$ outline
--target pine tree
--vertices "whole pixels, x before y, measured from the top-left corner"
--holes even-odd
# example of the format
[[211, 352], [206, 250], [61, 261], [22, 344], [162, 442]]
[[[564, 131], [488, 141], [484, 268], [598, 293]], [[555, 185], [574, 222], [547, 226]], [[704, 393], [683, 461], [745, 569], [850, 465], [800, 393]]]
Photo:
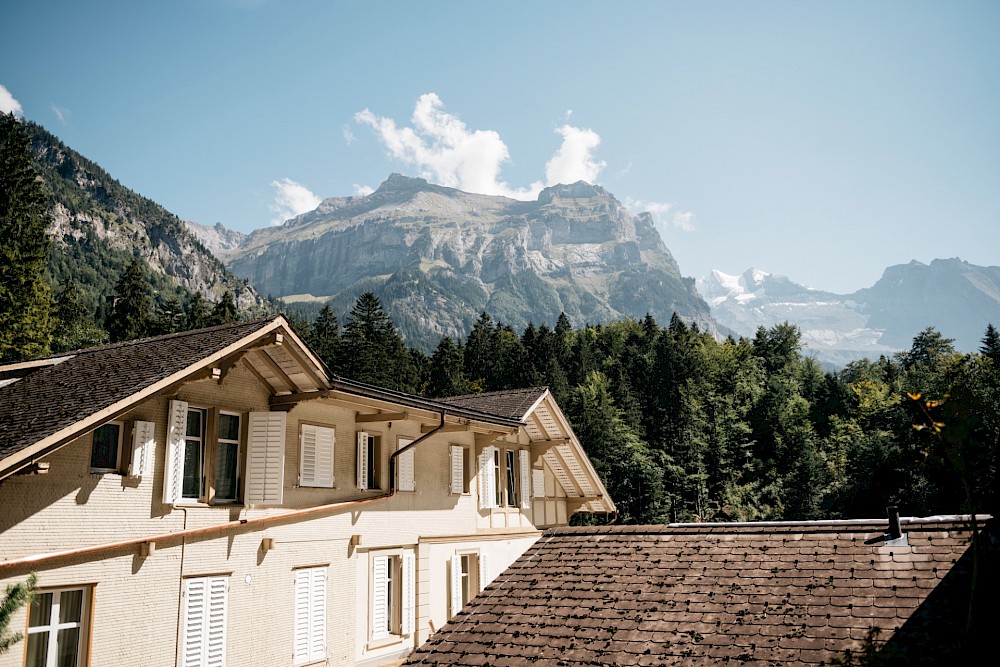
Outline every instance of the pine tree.
[[137, 258], [133, 257], [132, 261], [120, 277], [116, 284], [111, 309], [106, 324], [106, 328], [113, 343], [144, 337], [150, 328], [152, 303], [149, 294], [149, 285]]
[[988, 324], [980, 349], [981, 354], [991, 359], [995, 367], [1000, 371], [1000, 334], [992, 324]]
[[386, 388], [412, 392], [416, 389], [417, 373], [404, 343], [388, 316], [382, 308], [380, 301], [372, 292], [366, 292], [359, 297], [349, 314], [342, 339], [343, 369], [346, 376], [352, 379]]
[[440, 341], [431, 359], [429, 374], [428, 393], [429, 397], [438, 398], [468, 394], [471, 390], [470, 384], [464, 373], [463, 360], [463, 351], [461, 345], [455, 345], [450, 337], [445, 336]]
[[210, 313], [207, 305], [203, 297], [199, 292], [195, 292], [191, 297], [187, 305], [184, 329], [187, 330], [199, 329], [209, 326], [210, 322]]
[[33, 165], [28, 136], [22, 121], [11, 114], [0, 114], [0, 361], [21, 360], [48, 354], [54, 326], [52, 294], [44, 275], [50, 242], [45, 232], [48, 222], [45, 212], [45, 199], [38, 175]]
[[239, 321], [239, 313], [231, 292], [232, 291], [226, 290], [218, 303], [216, 303], [211, 312], [210, 319], [212, 325], [217, 325], [233, 323]]
[[7, 630], [10, 620], [14, 613], [31, 600], [36, 589], [37, 577], [33, 572], [28, 578], [25, 583], [8, 585], [3, 599], [0, 603], [0, 655], [9, 651], [11, 647], [23, 638], [23, 634], [19, 632], [9, 634]]
[[56, 318], [58, 325], [52, 343], [52, 351], [61, 352], [95, 346], [106, 342], [108, 338], [107, 332], [97, 325], [92, 315], [80, 301], [80, 293], [73, 276], [67, 276], [60, 284], [59, 291], [56, 297]]
[[151, 333], [155, 335], [161, 335], [175, 333], [184, 330], [186, 323], [186, 315], [179, 299], [175, 296], [171, 296], [159, 303], [156, 308], [154, 317], [151, 326]]
[[340, 355], [341, 333], [337, 316], [329, 305], [324, 305], [313, 324], [307, 342], [329, 368], [335, 372], [341, 360]]

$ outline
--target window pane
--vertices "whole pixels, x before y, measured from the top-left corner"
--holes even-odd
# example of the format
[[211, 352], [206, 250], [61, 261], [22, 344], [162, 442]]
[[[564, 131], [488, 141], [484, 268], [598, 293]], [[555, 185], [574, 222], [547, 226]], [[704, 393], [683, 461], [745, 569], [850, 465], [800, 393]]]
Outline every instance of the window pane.
[[94, 431], [91, 464], [91, 468], [112, 469], [117, 468], [117, 461], [119, 437], [121, 428], [119, 424], [105, 424]]
[[80, 627], [59, 630], [57, 640], [57, 667], [76, 667], [79, 654], [79, 647]]
[[203, 414], [201, 410], [195, 409], [189, 409], [187, 413], [187, 423], [186, 436], [200, 438], [202, 435], [202, 420]]
[[66, 591], [61, 592], [59, 615], [59, 624], [67, 623], [80, 622], [81, 616], [83, 593], [82, 589]]
[[219, 438], [225, 440], [239, 440], [240, 426], [240, 417], [237, 415], [219, 414]]
[[26, 660], [26, 667], [45, 667], [46, 663], [48, 647], [49, 632], [40, 632], [33, 634], [29, 634], [27, 639]]
[[29, 627], [46, 626], [50, 624], [53, 593], [36, 593], [30, 604], [29, 623]]
[[215, 498], [222, 500], [234, 500], [236, 496], [236, 488], [238, 445], [234, 443], [226, 443], [220, 442], [217, 446], [215, 481]]
[[201, 442], [196, 440], [187, 440], [186, 443], [184, 457], [184, 464], [183, 487], [182, 496], [186, 498], [198, 498], [201, 494]]

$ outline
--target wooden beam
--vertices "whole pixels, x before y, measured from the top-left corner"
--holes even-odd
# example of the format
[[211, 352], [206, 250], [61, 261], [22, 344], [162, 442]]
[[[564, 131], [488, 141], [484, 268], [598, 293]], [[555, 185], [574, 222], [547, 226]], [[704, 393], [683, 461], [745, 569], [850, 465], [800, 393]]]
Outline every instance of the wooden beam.
[[571, 444], [572, 440], [563, 438], [564, 439], [556, 439], [540, 441], [532, 441], [530, 444], [530, 450], [535, 459], [534, 464], [538, 464], [546, 453], [558, 446], [567, 444]]
[[570, 516], [574, 513], [580, 510], [583, 506], [589, 502], [603, 500], [603, 496], [588, 496], [584, 497], [566, 497], [567, 514]]
[[[298, 393], [300, 390], [288, 376], [272, 358], [263, 350], [259, 350], [257, 355], [262, 361], [276, 376], [279, 382], [286, 386], [290, 393]], [[281, 334], [275, 334], [276, 336]]]
[[227, 359], [218, 366], [220, 373], [217, 379], [218, 383], [221, 384], [232, 369], [234, 367], [242, 361], [248, 350], [244, 350], [239, 353]]
[[[577, 497], [584, 497], [584, 491], [575, 478], [569, 468], [564, 459], [559, 452], [557, 447], [553, 447], [551, 452], [559, 465], [573, 486], [575, 491], [578, 495]], [[568, 496], [570, 492], [569, 489], [565, 489]]]
[[280, 407], [289, 405], [293, 406], [304, 401], [325, 398], [329, 397], [329, 390], [317, 390], [319, 391], [299, 392], [290, 394], [273, 396], [268, 400], [271, 407]]
[[447, 433], [456, 432], [465, 432], [469, 431], [471, 427], [467, 424], [447, 424], [440, 428], [432, 424], [422, 424], [420, 429], [422, 433], [427, 433], [436, 430], [439, 432]]
[[320, 387], [325, 384], [326, 379], [321, 376], [319, 371], [313, 367], [311, 363], [298, 352], [296, 345], [287, 345], [282, 348], [300, 365], [307, 375], [311, 377], [316, 385]]
[[248, 361], [246, 367], [257, 379], [260, 383], [266, 387], [270, 393], [272, 398], [274, 397], [276, 390], [266, 378], [256, 369], [252, 363]]
[[395, 421], [406, 421], [409, 417], [408, 412], [404, 411], [402, 412], [390, 412], [366, 413], [356, 412], [355, 421], [357, 423], [388, 422]]

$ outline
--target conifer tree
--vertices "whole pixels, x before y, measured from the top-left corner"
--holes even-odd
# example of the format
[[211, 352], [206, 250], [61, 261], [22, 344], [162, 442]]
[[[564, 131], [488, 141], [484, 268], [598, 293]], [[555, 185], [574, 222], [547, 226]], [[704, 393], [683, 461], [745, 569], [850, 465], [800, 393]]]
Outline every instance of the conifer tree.
[[52, 341], [52, 351], [61, 352], [95, 346], [106, 342], [108, 338], [107, 332], [97, 325], [92, 315], [80, 301], [79, 290], [71, 274], [61, 281], [57, 295], [55, 312], [58, 326]]
[[331, 370], [338, 372], [338, 366], [341, 362], [340, 355], [341, 334], [338, 319], [329, 304], [323, 306], [313, 324], [307, 341], [310, 346]]
[[8, 585], [3, 598], [0, 602], [0, 655], [9, 651], [11, 647], [23, 638], [23, 632], [8, 633], [7, 629], [11, 618], [16, 611], [31, 600], [36, 589], [37, 577], [33, 572], [28, 578], [25, 583]]
[[150, 327], [152, 303], [149, 294], [149, 284], [137, 258], [134, 257], [116, 284], [111, 308], [106, 325], [112, 343], [135, 339], [147, 335]]
[[54, 325], [52, 295], [45, 277], [45, 269], [50, 242], [45, 232], [48, 222], [45, 212], [45, 199], [38, 175], [33, 166], [28, 136], [22, 121], [11, 114], [0, 114], [0, 361], [20, 360], [46, 355], [49, 351]]
[[195, 292], [191, 297], [187, 305], [184, 330], [190, 330], [203, 328], [209, 326], [210, 322], [210, 312], [206, 303], [200, 292]]
[[429, 397], [438, 398], [468, 394], [471, 390], [470, 384], [464, 372], [462, 346], [454, 344], [450, 337], [445, 336], [440, 341], [431, 359], [429, 374], [428, 393]]
[[233, 323], [239, 321], [239, 313], [231, 291], [226, 290], [219, 301], [212, 309], [210, 319], [212, 325], [217, 325]]
[[416, 391], [417, 374], [405, 345], [388, 316], [382, 308], [380, 301], [372, 292], [366, 292], [359, 297], [349, 314], [342, 339], [343, 369], [346, 376], [352, 379], [382, 387], [404, 391]]
[[988, 324], [980, 349], [981, 354], [988, 358], [992, 359], [993, 363], [998, 370], [1000, 370], [1000, 334], [992, 324]]
[[155, 314], [151, 326], [151, 333], [155, 335], [161, 335], [175, 333], [179, 332], [185, 329], [186, 321], [186, 315], [179, 299], [175, 296], [171, 296], [156, 305]]

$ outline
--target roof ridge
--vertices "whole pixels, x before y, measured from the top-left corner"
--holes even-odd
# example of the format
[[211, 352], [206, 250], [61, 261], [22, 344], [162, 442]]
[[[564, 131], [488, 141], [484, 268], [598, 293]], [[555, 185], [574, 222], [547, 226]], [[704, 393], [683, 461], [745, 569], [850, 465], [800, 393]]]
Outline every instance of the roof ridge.
[[480, 397], [507, 394], [525, 393], [539, 391], [547, 391], [549, 388], [543, 385], [528, 387], [499, 390], [495, 390], [487, 392], [474, 393], [445, 397], [438, 400], [449, 400]]

